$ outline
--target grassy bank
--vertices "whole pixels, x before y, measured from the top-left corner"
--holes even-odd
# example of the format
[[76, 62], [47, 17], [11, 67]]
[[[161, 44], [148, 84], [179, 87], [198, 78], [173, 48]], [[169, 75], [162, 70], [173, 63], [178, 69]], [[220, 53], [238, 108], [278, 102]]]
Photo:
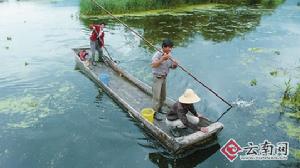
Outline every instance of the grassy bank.
[[[120, 14], [136, 12], [153, 10], [164, 9], [174, 8], [180, 6], [188, 4], [194, 4], [205, 3], [209, 1], [207, 0], [96, 0], [97, 2], [98, 3], [108, 10], [115, 14]], [[95, 6], [94, 2], [91, 0], [81, 0], [80, 3], [80, 10], [81, 14], [86, 15], [96, 15], [105, 14], [105, 13]]]
[[[202, 10], [206, 10], [213, 9], [220, 7], [224, 7], [228, 6], [224, 4], [216, 4], [210, 3], [208, 4], [203, 4], [189, 5], [185, 5], [179, 6], [175, 8], [163, 9], [154, 9], [143, 11], [136, 11], [124, 13], [118, 13], [112, 12], [114, 16], [119, 17], [127, 17], [125, 16], [136, 17], [155, 16], [160, 16], [167, 15], [178, 16], [184, 13]], [[99, 14], [91, 12], [92, 13], [86, 14], [82, 14], [81, 12], [81, 18], [85, 19], [92, 18], [96, 18], [107, 19], [112, 17], [110, 16], [105, 13], [101, 13]], [[94, 9], [99, 11], [101, 9]]]
[[[120, 14], [136, 12], [153, 10], [162, 9], [167, 9], [179, 7], [185, 5], [215, 3], [229, 4], [238, 5], [242, 4], [247, 5], [260, 4], [266, 7], [272, 8], [280, 4], [285, 0], [94, 0], [96, 1], [105, 8], [110, 11], [114, 14]], [[106, 13], [98, 8], [92, 0], [80, 0], [80, 11], [81, 15], [105, 15]]]

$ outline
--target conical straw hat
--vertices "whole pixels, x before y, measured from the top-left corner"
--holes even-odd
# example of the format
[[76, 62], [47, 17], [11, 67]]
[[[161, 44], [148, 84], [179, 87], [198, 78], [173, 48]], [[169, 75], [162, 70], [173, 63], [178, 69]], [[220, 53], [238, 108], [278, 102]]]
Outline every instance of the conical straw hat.
[[200, 97], [197, 96], [192, 89], [186, 89], [186, 90], [183, 95], [179, 97], [179, 102], [181, 103], [188, 104], [192, 104], [200, 101], [201, 100]]

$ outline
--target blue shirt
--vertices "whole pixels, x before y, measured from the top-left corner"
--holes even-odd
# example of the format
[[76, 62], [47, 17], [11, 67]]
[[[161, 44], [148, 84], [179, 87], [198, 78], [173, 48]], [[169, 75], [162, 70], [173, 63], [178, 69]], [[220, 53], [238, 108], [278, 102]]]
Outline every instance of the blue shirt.
[[[152, 71], [153, 75], [158, 76], [167, 76], [169, 72], [169, 70], [172, 66], [173, 64], [171, 60], [169, 59], [167, 60], [162, 62], [159, 66], [154, 68], [155, 67], [152, 67]], [[159, 60], [163, 55], [163, 53], [157, 51], [153, 56], [152, 59], [152, 63], [153, 63]], [[171, 57], [171, 54], [170, 55]]]

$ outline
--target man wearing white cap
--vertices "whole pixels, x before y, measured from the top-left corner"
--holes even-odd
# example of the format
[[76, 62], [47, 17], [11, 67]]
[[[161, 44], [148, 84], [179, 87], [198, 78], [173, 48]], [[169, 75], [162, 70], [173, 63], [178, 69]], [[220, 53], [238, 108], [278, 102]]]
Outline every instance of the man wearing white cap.
[[201, 99], [196, 95], [192, 89], [186, 89], [186, 90], [183, 95], [179, 97], [179, 99], [172, 107], [170, 112], [168, 112], [167, 116], [166, 123], [169, 127], [176, 128], [185, 128], [187, 127], [197, 131], [201, 131], [205, 133], [209, 130], [205, 127], [199, 127], [198, 125], [200, 121], [199, 117], [203, 117], [197, 113], [193, 105], [193, 103], [198, 103]]

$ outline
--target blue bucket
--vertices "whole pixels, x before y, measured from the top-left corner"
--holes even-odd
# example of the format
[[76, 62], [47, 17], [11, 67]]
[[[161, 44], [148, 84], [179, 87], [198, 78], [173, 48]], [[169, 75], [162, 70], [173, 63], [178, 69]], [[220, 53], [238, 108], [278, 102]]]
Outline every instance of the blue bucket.
[[101, 73], [99, 76], [99, 79], [103, 84], [108, 85], [109, 83], [109, 75], [105, 73]]

